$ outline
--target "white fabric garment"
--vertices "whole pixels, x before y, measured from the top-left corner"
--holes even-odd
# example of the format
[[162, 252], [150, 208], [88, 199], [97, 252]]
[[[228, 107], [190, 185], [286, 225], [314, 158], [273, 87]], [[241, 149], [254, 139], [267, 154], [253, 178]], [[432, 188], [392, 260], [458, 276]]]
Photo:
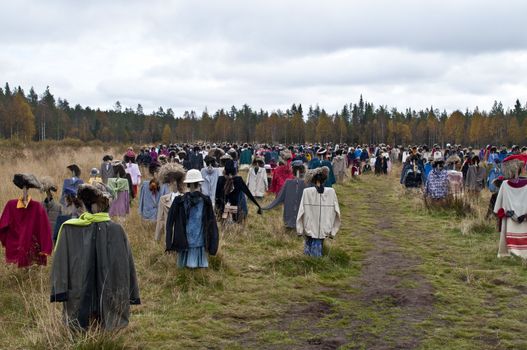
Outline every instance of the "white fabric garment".
[[247, 179], [247, 184], [250, 191], [255, 197], [263, 197], [268, 188], [268, 181], [266, 172], [264, 168], [259, 167], [256, 175], [253, 167], [251, 167], [248, 172]]
[[[498, 257], [510, 256], [512, 254], [527, 259], [527, 220], [521, 223], [519, 223], [509, 217], [503, 217], [501, 225], [500, 237]], [[494, 209], [494, 213], [498, 214], [501, 208], [504, 212], [513, 211], [516, 217], [527, 214], [527, 185], [516, 188], [509, 185], [510, 180], [503, 182], [498, 193]]]
[[166, 231], [166, 222], [168, 217], [168, 213], [173, 202], [176, 197], [183, 195], [179, 192], [172, 192], [165, 195], [161, 196], [159, 201], [158, 208], [156, 224], [155, 235], [155, 240], [158, 241], [160, 240], [162, 232]]
[[214, 208], [215, 205], [215, 198], [216, 190], [218, 179], [220, 175], [217, 168], [213, 168], [209, 169], [208, 167], [204, 167], [201, 171], [202, 176], [204, 180], [201, 185], [201, 189], [202, 193], [210, 198]]
[[318, 239], [324, 239], [329, 236], [334, 237], [337, 233], [340, 227], [341, 222], [340, 217], [340, 210], [335, 190], [327, 186], [321, 195], [314, 186], [304, 189], [297, 217], [296, 228], [298, 234], [307, 236]]
[[126, 166], [126, 173], [130, 174], [133, 186], [134, 185], [138, 185], [140, 181], [141, 177], [141, 173], [137, 164], [133, 163], [127, 163]]

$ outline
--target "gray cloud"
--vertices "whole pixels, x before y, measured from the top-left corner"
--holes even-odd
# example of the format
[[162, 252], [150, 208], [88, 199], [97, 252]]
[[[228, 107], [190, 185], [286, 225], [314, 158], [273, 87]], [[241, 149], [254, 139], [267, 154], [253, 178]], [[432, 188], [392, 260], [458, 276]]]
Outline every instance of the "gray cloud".
[[284, 109], [294, 102], [306, 105], [318, 103], [333, 112], [363, 93], [370, 101], [391, 106], [424, 108], [430, 105], [449, 109], [491, 106], [493, 99], [501, 99], [507, 105], [527, 94], [527, 32], [523, 30], [523, 15], [527, 9], [527, 3], [517, 0], [497, 2], [472, 0], [328, 1], [295, 0], [283, 1], [202, 0], [188, 1], [153, 0], [148, 2], [132, 0], [75, 2], [62, 0], [41, 1], [23, 0], [2, 3], [0, 18], [3, 28], [0, 37], [0, 78], [27, 89], [33, 85], [40, 93], [49, 84], [55, 94], [76, 103], [109, 109], [116, 100], [134, 108], [139, 102], [148, 110], [172, 107], [178, 114], [189, 109], [218, 108], [249, 103], [255, 108]]

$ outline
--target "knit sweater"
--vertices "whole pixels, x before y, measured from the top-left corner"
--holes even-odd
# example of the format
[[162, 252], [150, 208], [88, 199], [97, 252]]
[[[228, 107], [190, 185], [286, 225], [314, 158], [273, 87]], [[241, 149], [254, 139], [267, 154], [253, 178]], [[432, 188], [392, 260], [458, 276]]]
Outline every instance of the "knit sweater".
[[296, 228], [296, 220], [298, 213], [303, 193], [306, 186], [304, 180], [300, 179], [288, 179], [277, 196], [273, 202], [263, 209], [266, 210], [272, 209], [282, 203], [284, 204], [283, 215], [283, 219], [286, 227], [291, 228]]

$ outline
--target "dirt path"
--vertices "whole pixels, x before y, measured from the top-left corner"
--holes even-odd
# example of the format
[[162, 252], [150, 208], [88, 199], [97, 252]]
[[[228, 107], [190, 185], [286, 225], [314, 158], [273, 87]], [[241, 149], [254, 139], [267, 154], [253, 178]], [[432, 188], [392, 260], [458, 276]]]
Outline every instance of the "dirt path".
[[369, 202], [374, 213], [383, 213], [376, 216], [376, 230], [369, 236], [373, 246], [368, 252], [363, 262], [362, 273], [358, 282], [359, 294], [347, 296], [355, 300], [359, 300], [361, 305], [390, 319], [390, 324], [385, 328], [381, 337], [358, 331], [368, 324], [367, 320], [351, 319], [351, 324], [355, 330], [350, 333], [353, 340], [369, 349], [413, 349], [419, 345], [420, 333], [416, 325], [425, 320], [432, 313], [434, 300], [432, 287], [418, 271], [420, 259], [405, 252], [392, 240], [385, 235], [385, 231], [394, 230], [399, 234], [413, 234], [409, 227], [400, 227], [392, 221], [392, 215], [397, 215], [397, 212], [380, 210], [385, 206], [381, 198], [376, 201]]
[[[359, 276], [346, 276], [347, 286], [328, 286], [323, 284], [313, 288], [313, 298], [288, 306], [278, 320], [268, 327], [255, 333], [246, 334], [241, 342], [246, 348], [285, 349], [414, 349], [420, 344], [419, 323], [427, 319], [432, 313], [434, 300], [432, 287], [418, 271], [420, 261], [419, 257], [409, 254], [388, 236], [414, 234], [404, 224], [404, 214], [397, 211], [397, 205], [389, 195], [393, 190], [392, 183], [376, 177], [368, 177], [363, 180], [368, 186], [343, 187], [339, 192], [339, 199], [342, 204], [341, 212], [344, 225], [336, 242], [332, 245], [344, 250], [351, 249], [347, 243], [357, 239], [368, 243], [369, 247], [359, 262], [361, 267]], [[292, 344], [267, 344], [262, 346], [260, 333], [274, 333], [287, 335]], [[353, 220], [366, 221], [365, 225], [349, 225]]]

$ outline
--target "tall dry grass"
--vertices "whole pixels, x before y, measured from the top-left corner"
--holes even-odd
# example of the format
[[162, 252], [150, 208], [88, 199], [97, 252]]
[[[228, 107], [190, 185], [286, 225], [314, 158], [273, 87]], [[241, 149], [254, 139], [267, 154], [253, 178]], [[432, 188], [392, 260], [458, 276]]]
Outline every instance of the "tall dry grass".
[[[62, 304], [49, 302], [49, 266], [23, 269], [0, 263], [0, 349], [51, 349], [100, 349], [143, 348], [155, 343], [157, 337], [169, 333], [182, 348], [187, 344], [195, 344], [196, 338], [203, 337], [209, 344], [217, 339], [199, 329], [199, 324], [206, 322], [218, 332], [224, 332], [226, 340], [237, 331], [211, 319], [209, 314], [191, 306], [204, 302], [212, 303], [209, 295], [213, 294], [218, 303], [213, 305], [219, 314], [240, 319], [249, 315], [263, 319], [270, 318], [269, 300], [290, 297], [292, 280], [299, 284], [298, 275], [310, 279], [320, 278], [310, 272], [321, 270], [330, 271], [349, 266], [351, 256], [332, 242], [327, 242], [328, 255], [315, 263], [302, 255], [302, 240], [297, 238], [295, 233], [284, 229], [280, 210], [257, 215], [253, 204], [248, 203], [250, 214], [243, 226], [222, 227], [219, 253], [209, 259], [210, 269], [193, 271], [176, 269], [175, 255], [164, 253], [164, 241], [154, 242], [154, 224], [140, 219], [135, 202], [127, 219], [118, 219], [127, 233], [132, 247], [139, 283], [142, 305], [132, 307], [131, 324], [122, 331], [109, 333], [96, 329], [83, 333], [72, 334], [62, 321]], [[60, 192], [63, 179], [71, 175], [65, 167], [74, 162], [82, 168], [82, 178], [86, 181], [91, 167], [98, 167], [104, 154], [112, 154], [116, 157], [124, 153], [126, 147], [60, 147], [49, 145], [38, 149], [0, 148], [0, 165], [3, 170], [0, 174], [0, 208], [10, 199], [17, 198], [22, 192], [12, 184], [13, 173], [28, 172], [39, 176], [50, 176], [56, 180]], [[420, 194], [406, 191], [401, 188], [396, 190], [398, 197], [412, 202], [417, 210], [425, 210]], [[196, 321], [183, 320], [184, 329], [158, 330], [178, 316], [178, 312]], [[240, 303], [231, 303], [228, 294], [240, 291]], [[34, 189], [29, 194], [37, 201], [45, 197]], [[452, 225], [459, 225], [467, 219], [456, 218]], [[341, 200], [343, 207], [348, 200], [342, 196]], [[366, 177], [353, 182], [369, 181]], [[3, 249], [0, 256], [3, 260]]]
[[[406, 189], [402, 184], [395, 189], [398, 197], [403, 198], [413, 206], [414, 210], [419, 211], [425, 211], [431, 215], [436, 215], [445, 216], [451, 218], [450, 224], [450, 228], [459, 229], [463, 235], [474, 234], [489, 234], [496, 231], [496, 225], [494, 216], [487, 218], [488, 205], [491, 195], [488, 190], [483, 190], [479, 195], [475, 195], [463, 192], [454, 196], [449, 196], [443, 201], [435, 202], [425, 198], [424, 193], [422, 189]], [[400, 167], [394, 167], [395, 173], [400, 173]]]
[[[181, 300], [199, 302], [207, 296], [207, 289], [224, 290], [226, 277], [234, 273], [261, 271], [268, 267], [258, 262], [246, 262], [247, 256], [226, 259], [227, 252], [234, 250], [233, 246], [241, 242], [250, 249], [257, 250], [262, 243], [256, 232], [263, 234], [270, 244], [298, 246], [295, 250], [282, 250], [276, 256], [280, 259], [287, 259], [301, 252], [301, 244], [291, 233], [285, 231], [281, 220], [269, 220], [269, 216], [257, 216], [255, 206], [249, 202], [250, 218], [242, 225], [234, 225], [221, 228], [221, 239], [218, 255], [209, 259], [210, 269], [193, 271], [176, 269], [176, 255], [164, 253], [164, 240], [154, 241], [155, 223], [143, 221], [137, 212], [137, 200], [132, 203], [130, 216], [114, 219], [125, 228], [132, 246], [139, 283], [142, 305], [132, 307], [131, 324], [124, 331], [108, 333], [96, 328], [84, 333], [72, 333], [63, 323], [61, 303], [49, 303], [50, 286], [49, 280], [52, 257], [48, 261], [48, 266], [23, 269], [0, 262], [0, 338], [0, 348], [13, 349], [35, 348], [40, 349], [58, 348], [63, 349], [100, 349], [142, 348], [136, 341], [142, 317], [148, 317], [162, 307], [158, 302], [160, 296], [168, 294], [170, 299], [177, 305]], [[86, 181], [91, 168], [100, 166], [102, 157], [106, 154], [112, 154], [117, 160], [125, 151], [126, 147], [60, 147], [53, 144], [36, 149], [0, 147], [0, 165], [3, 170], [0, 174], [0, 180], [4, 185], [0, 186], [0, 207], [3, 208], [8, 200], [18, 198], [22, 193], [12, 182], [14, 173], [31, 173], [38, 177], [51, 176], [59, 187], [56, 198], [60, 196], [63, 179], [72, 176], [66, 166], [73, 163], [77, 164], [82, 170], [81, 178]], [[33, 200], [42, 201], [46, 196], [37, 190], [31, 189], [29, 193]], [[3, 248], [0, 253], [0, 259], [4, 259]]]
[[[0, 348], [24, 349], [29, 347], [46, 349], [57, 348], [67, 349], [72, 348], [122, 348], [122, 339], [119, 333], [106, 333], [99, 329], [93, 329], [85, 333], [72, 334], [64, 325], [62, 317], [62, 305], [49, 302], [50, 289], [49, 281], [51, 258], [47, 267], [34, 266], [26, 269], [19, 269], [15, 266], [0, 263], [0, 307], [3, 311], [0, 320]], [[66, 167], [75, 162], [82, 170], [81, 178], [87, 180], [90, 168], [99, 167], [103, 156], [108, 153], [117, 156], [124, 152], [122, 148], [91, 147], [60, 147], [52, 143], [36, 149], [4, 147], [0, 148], [0, 184], [0, 208], [4, 208], [8, 200], [21, 197], [21, 191], [12, 182], [14, 173], [31, 173], [38, 177], [50, 176], [55, 180], [59, 190], [55, 196], [58, 200], [62, 189], [62, 180], [72, 175]], [[45, 195], [32, 188], [29, 193], [33, 200], [42, 201]], [[4, 252], [2, 248], [1, 257], [3, 261]]]

